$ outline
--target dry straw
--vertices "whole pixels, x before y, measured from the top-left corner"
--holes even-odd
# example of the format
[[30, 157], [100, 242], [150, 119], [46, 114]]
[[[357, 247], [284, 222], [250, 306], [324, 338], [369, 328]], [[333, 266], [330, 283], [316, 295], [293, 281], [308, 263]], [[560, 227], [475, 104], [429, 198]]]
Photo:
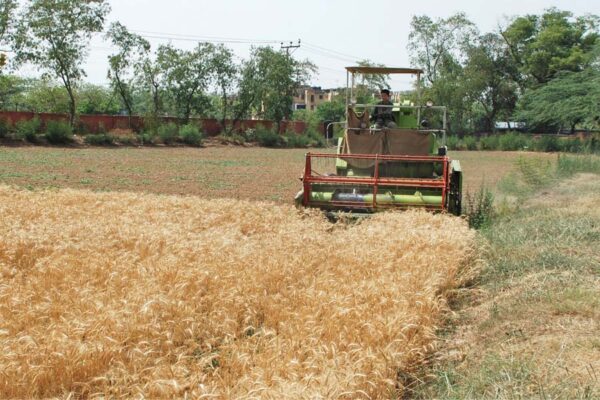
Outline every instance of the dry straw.
[[437, 323], [444, 308], [443, 294], [456, 285], [459, 270], [471, 256], [473, 236], [461, 219], [418, 212], [379, 215], [358, 225], [334, 226], [316, 212], [300, 212], [291, 207], [232, 200], [204, 200], [199, 198], [118, 193], [97, 193], [69, 190], [29, 192], [0, 186], [0, 398], [61, 397], [241, 398], [388, 398], [402, 395], [402, 380], [431, 350]]

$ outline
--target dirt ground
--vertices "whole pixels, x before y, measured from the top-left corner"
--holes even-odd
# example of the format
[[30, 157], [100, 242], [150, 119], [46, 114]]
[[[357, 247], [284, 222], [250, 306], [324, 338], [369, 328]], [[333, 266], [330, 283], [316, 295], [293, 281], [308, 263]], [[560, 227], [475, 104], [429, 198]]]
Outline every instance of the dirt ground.
[[[30, 188], [65, 187], [103, 191], [122, 191], [190, 195], [196, 195], [207, 198], [229, 198], [274, 201], [280, 203], [290, 202], [301, 186], [299, 179], [303, 170], [306, 151], [323, 152], [323, 149], [270, 149], [255, 147], [159, 148], [64, 148], [32, 147], [0, 147], [0, 183]], [[464, 191], [475, 191], [483, 184], [491, 188], [512, 168], [519, 157], [556, 157], [549, 154], [514, 152], [452, 152], [450, 156], [460, 160], [464, 173]]]

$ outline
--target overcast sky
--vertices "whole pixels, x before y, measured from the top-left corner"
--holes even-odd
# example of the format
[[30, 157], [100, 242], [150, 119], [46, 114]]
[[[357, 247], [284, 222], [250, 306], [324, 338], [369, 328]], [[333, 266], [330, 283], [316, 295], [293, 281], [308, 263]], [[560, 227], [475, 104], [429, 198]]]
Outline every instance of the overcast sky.
[[[411, 20], [414, 15], [427, 15], [434, 19], [448, 16], [463, 10], [482, 32], [494, 31], [500, 25], [505, 25], [507, 18], [515, 15], [538, 14], [552, 6], [581, 15], [588, 13], [600, 15], [600, 0], [506, 0], [498, 1], [456, 0], [403, 1], [383, 0], [362, 1], [352, 0], [304, 0], [300, 1], [266, 0], [112, 0], [109, 22], [119, 21], [135, 32], [145, 35], [155, 48], [159, 43], [169, 43], [182, 48], [193, 48], [198, 40], [225, 41], [241, 59], [247, 57], [251, 45], [271, 44], [278, 49], [280, 43], [301, 40], [302, 45], [292, 53], [297, 58], [310, 60], [319, 67], [319, 72], [313, 78], [312, 84], [327, 87], [345, 86], [344, 66], [351, 65], [357, 60], [366, 59], [389, 66], [410, 67], [409, 57], [406, 49]], [[89, 57], [85, 68], [88, 74], [87, 80], [94, 83], [106, 83], [107, 56], [112, 50], [99, 36], [92, 41]], [[396, 90], [405, 88], [407, 79], [393, 80], [392, 89]]]

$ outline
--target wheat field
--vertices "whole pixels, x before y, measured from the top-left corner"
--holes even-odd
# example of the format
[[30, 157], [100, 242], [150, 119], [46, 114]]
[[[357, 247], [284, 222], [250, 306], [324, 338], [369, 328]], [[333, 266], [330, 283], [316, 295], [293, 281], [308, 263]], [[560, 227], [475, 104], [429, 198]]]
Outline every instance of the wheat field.
[[317, 211], [299, 211], [291, 206], [235, 200], [209, 200], [193, 197], [124, 193], [98, 193], [68, 189], [29, 191], [0, 185], [0, 398], [83, 398], [112, 397], [248, 399], [401, 398], [406, 380], [432, 351], [436, 328], [446, 308], [444, 296], [459, 283], [461, 269], [473, 258], [474, 235], [460, 218], [416, 212], [377, 215], [359, 224], [331, 224]]

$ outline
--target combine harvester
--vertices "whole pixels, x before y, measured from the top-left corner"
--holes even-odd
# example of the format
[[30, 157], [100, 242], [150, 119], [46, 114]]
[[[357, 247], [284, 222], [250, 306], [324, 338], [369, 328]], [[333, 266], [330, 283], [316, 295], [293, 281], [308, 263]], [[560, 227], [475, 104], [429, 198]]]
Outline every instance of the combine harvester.
[[[337, 154], [307, 153], [304, 172], [302, 177], [303, 189], [296, 195], [296, 202], [299, 206], [320, 208], [328, 212], [329, 216], [334, 217], [340, 212], [351, 212], [357, 215], [367, 215], [381, 210], [419, 208], [440, 212], [447, 212], [457, 215], [461, 214], [462, 175], [459, 161], [450, 159], [447, 155], [446, 138], [446, 107], [434, 106], [429, 102], [425, 105], [421, 105], [420, 77], [423, 71], [419, 69], [401, 68], [347, 67], [346, 118], [344, 137], [338, 139]], [[417, 76], [417, 104], [404, 103], [387, 106], [376, 106], [391, 108], [396, 128], [376, 128], [370, 126], [370, 115], [376, 104], [355, 104], [355, 76], [365, 74], [409, 74]], [[429, 126], [431, 121], [438, 121], [439, 129], [434, 129]], [[437, 135], [441, 135], [441, 146], [436, 148]]]

